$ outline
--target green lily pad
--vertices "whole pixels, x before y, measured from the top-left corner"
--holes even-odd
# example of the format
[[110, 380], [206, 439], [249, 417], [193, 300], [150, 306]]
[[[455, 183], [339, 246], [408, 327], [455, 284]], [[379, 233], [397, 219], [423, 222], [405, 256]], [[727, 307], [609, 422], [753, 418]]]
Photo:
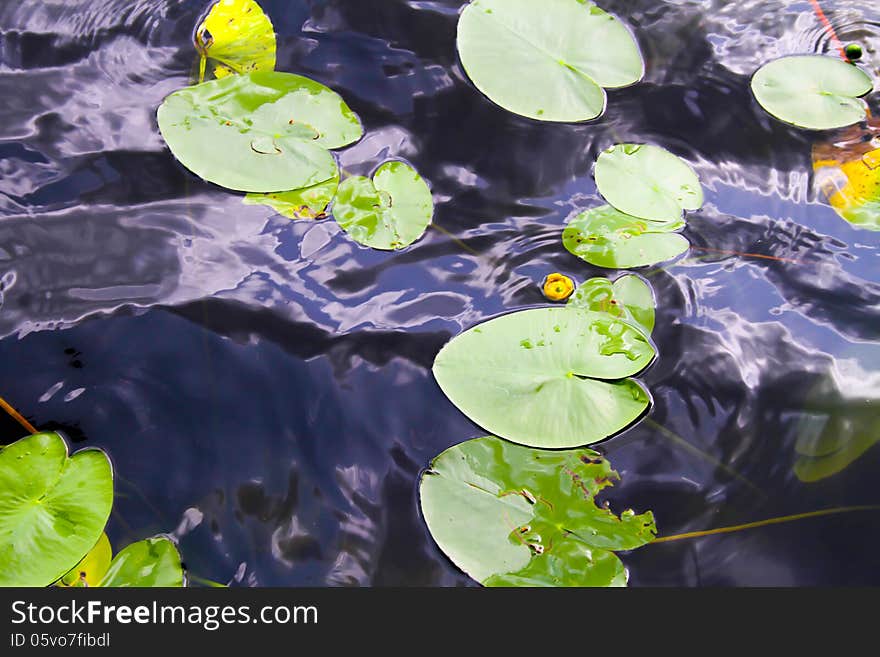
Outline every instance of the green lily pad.
[[866, 105], [860, 98], [873, 90], [873, 83], [870, 77], [860, 69], [837, 58], [818, 55], [795, 55], [775, 60], [761, 67], [752, 78], [751, 89], [758, 103], [771, 115], [784, 122], [803, 128], [815, 130], [825, 130], [844, 127], [866, 119]]
[[205, 19], [196, 29], [195, 42], [202, 59], [201, 66], [204, 70], [206, 58], [219, 63], [213, 71], [217, 78], [231, 74], [274, 70], [276, 58], [276, 42], [273, 24], [255, 0], [220, 0], [213, 4]]
[[208, 181], [233, 190], [265, 193], [310, 187], [331, 180], [338, 173], [333, 155], [327, 149], [339, 148], [358, 140], [363, 132], [358, 119], [338, 94], [313, 80], [289, 73], [257, 72], [243, 75], [233, 75], [176, 91], [164, 100], [158, 111], [158, 124], [163, 137], [177, 159], [192, 172]]
[[697, 174], [685, 161], [660, 147], [644, 144], [617, 144], [603, 152], [596, 162], [595, 177], [598, 190], [610, 205], [623, 213], [647, 220], [665, 222], [681, 219], [685, 210], [697, 210], [703, 205], [703, 191]]
[[62, 577], [61, 584], [67, 586], [78, 587], [95, 586], [105, 575], [110, 565], [112, 558], [112, 547], [106, 534], [102, 533], [99, 540], [78, 564]]
[[596, 504], [596, 495], [620, 477], [600, 454], [592, 450], [547, 451], [518, 446], [491, 436], [456, 445], [435, 458], [419, 484], [421, 509], [430, 532], [442, 551], [463, 571], [486, 586], [626, 586], [626, 571], [614, 551], [634, 549], [651, 542], [657, 532], [652, 512], [637, 515], [630, 509], [617, 516], [609, 509]]
[[110, 462], [105, 452], [95, 449], [84, 449], [69, 457], [67, 443], [56, 433], [44, 433], [29, 436], [0, 449], [0, 586], [42, 587], [53, 583], [75, 566], [98, 542], [110, 513], [113, 499], [113, 476]]
[[569, 300], [567, 306], [608, 313], [615, 317], [632, 321], [641, 326], [649, 336], [653, 330], [655, 322], [655, 302], [651, 288], [646, 282], [637, 276], [629, 274], [617, 278], [613, 283], [605, 278], [593, 278], [586, 281], [577, 288], [574, 294]]
[[617, 19], [591, 3], [580, 0], [475, 0], [466, 6], [459, 19], [457, 40], [458, 50], [464, 69], [477, 88], [491, 100], [508, 111], [537, 120], [564, 122], [577, 122], [596, 118], [604, 112], [607, 97], [603, 88], [628, 86], [639, 81], [644, 73], [644, 65], [637, 43], [628, 29]]
[[339, 185], [338, 172], [333, 178], [313, 186], [296, 190], [266, 194], [248, 194], [243, 201], [248, 205], [265, 205], [271, 208], [281, 215], [293, 219], [316, 219], [324, 216], [328, 206], [335, 196]]
[[181, 587], [185, 585], [184, 575], [178, 550], [174, 543], [166, 536], [157, 536], [131, 544], [117, 554], [99, 585], [103, 587]]
[[622, 430], [641, 416], [651, 404], [648, 393], [637, 381], [625, 378], [645, 370], [657, 353], [641, 330], [608, 314], [567, 307], [552, 307], [521, 311], [496, 318], [465, 331], [446, 344], [436, 357], [433, 367], [434, 376], [446, 396], [476, 424], [499, 436], [518, 443], [540, 448], [566, 448], [594, 443]]
[[359, 176], [346, 179], [340, 186], [332, 211], [337, 222], [356, 242], [372, 248], [387, 250], [400, 249], [410, 245], [423, 235], [433, 216], [433, 201], [430, 189], [422, 177], [409, 165], [401, 161], [390, 161], [381, 165], [371, 179]]
[[800, 481], [813, 483], [837, 474], [849, 466], [880, 441], [880, 418], [877, 401], [867, 403], [845, 403], [821, 410], [807, 411], [799, 429], [799, 435], [795, 447], [798, 455], [794, 465], [794, 472]]
[[684, 221], [662, 223], [643, 220], [623, 213], [607, 205], [583, 212], [570, 222], [563, 232], [563, 243], [569, 252], [596, 266], [615, 269], [642, 267], [668, 261], [686, 252], [689, 248], [688, 240], [674, 231], [684, 227]]

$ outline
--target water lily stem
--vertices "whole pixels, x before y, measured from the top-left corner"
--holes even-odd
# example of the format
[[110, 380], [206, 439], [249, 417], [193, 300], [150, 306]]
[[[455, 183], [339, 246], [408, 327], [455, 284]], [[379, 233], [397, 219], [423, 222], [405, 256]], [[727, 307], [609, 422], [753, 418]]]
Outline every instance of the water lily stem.
[[32, 435], [38, 433], [37, 429], [32, 426], [26, 419], [1, 397], [0, 398], [0, 407]]
[[739, 525], [724, 527], [708, 530], [691, 532], [673, 535], [658, 537], [651, 543], [661, 543], [689, 539], [734, 532], [771, 525], [785, 523], [793, 521], [823, 516], [845, 513], [864, 511], [880, 511], [880, 505], [862, 505], [860, 506], [839, 507], [767, 519]]
[[830, 38], [832, 45], [837, 48], [842, 59], [848, 61], [845, 49], [842, 43], [838, 37], [832, 24], [825, 14], [818, 0], [810, 0], [812, 6], [815, 14], [824, 27], [826, 32]]

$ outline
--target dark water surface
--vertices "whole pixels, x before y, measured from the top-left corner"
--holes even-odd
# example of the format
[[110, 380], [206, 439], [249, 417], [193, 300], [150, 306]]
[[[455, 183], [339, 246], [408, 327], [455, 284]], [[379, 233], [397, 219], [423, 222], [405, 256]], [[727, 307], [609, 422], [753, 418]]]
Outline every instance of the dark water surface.
[[[42, 428], [59, 428], [79, 445], [101, 446], [110, 453], [118, 473], [117, 500], [107, 533], [116, 547], [158, 532], [173, 532], [191, 573], [247, 585], [470, 585], [436, 548], [418, 514], [418, 473], [439, 451], [482, 433], [445, 399], [429, 372], [434, 356], [448, 337], [495, 314], [544, 303], [538, 284], [552, 270], [581, 279], [604, 274], [565, 252], [560, 231], [572, 212], [599, 203], [590, 168], [601, 149], [621, 140], [657, 143], [689, 159], [702, 177], [708, 200], [686, 229], [695, 249], [675, 264], [642, 272], [656, 289], [658, 362], [642, 377], [656, 400], [649, 420], [599, 446], [624, 478], [607, 496], [614, 509], [654, 510], [661, 534], [672, 534], [833, 507], [879, 503], [880, 448], [873, 446], [838, 474], [809, 484], [794, 475], [795, 440], [832, 425], [844, 436], [880, 432], [880, 234], [851, 227], [811, 192], [810, 134], [783, 127], [758, 109], [748, 91], [749, 75], [765, 60], [788, 53], [832, 51], [808, 1], [606, 0], [600, 4], [632, 25], [646, 59], [647, 75], [640, 85], [610, 93], [608, 113], [586, 125], [543, 125], [505, 113], [474, 91], [456, 61], [454, 35], [460, 2], [384, 0], [261, 0], [278, 33], [278, 70], [305, 74], [339, 91], [364, 121], [366, 138], [340, 154], [346, 171], [365, 174], [387, 157], [406, 157], [430, 181], [436, 204], [435, 226], [418, 244], [394, 255], [360, 248], [330, 222], [292, 222], [187, 174], [164, 147], [153, 117], [164, 95], [187, 84], [196, 58], [190, 36], [206, 3], [175, 0], [0, 0], [0, 393]], [[695, 540], [650, 545], [625, 555], [632, 585], [782, 585], [879, 584], [880, 513], [851, 513]], [[880, 9], [876, 3], [826, 0], [822, 4], [842, 39], [866, 46], [865, 68], [878, 77]], [[4, 419], [4, 436], [21, 433]]]

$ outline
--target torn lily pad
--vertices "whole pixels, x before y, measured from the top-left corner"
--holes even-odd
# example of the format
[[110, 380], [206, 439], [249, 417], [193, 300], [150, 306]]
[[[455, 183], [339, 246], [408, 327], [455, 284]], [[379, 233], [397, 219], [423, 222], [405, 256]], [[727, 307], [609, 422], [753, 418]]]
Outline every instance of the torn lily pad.
[[118, 553], [111, 563], [99, 586], [104, 587], [181, 587], [185, 585], [185, 579], [178, 549], [172, 540], [165, 536], [158, 536], [133, 543]]
[[337, 176], [337, 165], [330, 150], [356, 142], [362, 136], [362, 127], [357, 117], [338, 94], [313, 80], [289, 73], [258, 72], [226, 77], [176, 91], [164, 100], [158, 111], [158, 123], [163, 137], [174, 155], [186, 168], [208, 181], [233, 190], [264, 193], [285, 191], [318, 185]]
[[334, 177], [324, 182], [303, 189], [265, 194], [248, 194], [243, 201], [248, 205], [265, 205], [271, 208], [281, 215], [293, 219], [322, 219], [326, 214], [327, 207], [336, 195], [339, 183], [338, 173]]
[[69, 456], [66, 441], [56, 433], [43, 433], [29, 436], [0, 449], [0, 586], [43, 587], [51, 584], [63, 576], [87, 554], [99, 540], [110, 513], [113, 499], [113, 476], [110, 462], [104, 451], [88, 448]]
[[373, 175], [372, 179], [359, 176], [346, 179], [340, 186], [332, 210], [333, 215], [340, 226], [356, 242], [375, 249], [392, 250], [405, 248], [421, 237], [431, 222], [433, 215], [433, 199], [428, 185], [413, 167], [401, 161], [390, 161], [381, 165]]
[[682, 219], [685, 210], [698, 210], [703, 204], [703, 192], [698, 176], [687, 162], [666, 150], [657, 146], [645, 144], [617, 144], [606, 150], [599, 157], [595, 166], [595, 177], [598, 190], [609, 204], [621, 212], [641, 219], [664, 222]]
[[253, 0], [220, 0], [212, 5], [207, 15], [197, 28], [194, 40], [201, 57], [200, 70], [200, 82], [204, 77], [207, 60], [215, 64], [213, 72], [217, 79], [231, 74], [274, 70], [276, 59], [276, 40], [273, 25], [258, 3]]
[[653, 330], [655, 321], [655, 300], [650, 286], [638, 276], [628, 274], [619, 277], [613, 282], [606, 278], [599, 277], [590, 279], [579, 285], [574, 294], [569, 300], [567, 306], [573, 308], [578, 308], [607, 313], [613, 316], [634, 322], [643, 328], [649, 336]]
[[596, 503], [596, 495], [620, 478], [601, 454], [589, 449], [550, 451], [526, 448], [492, 437], [484, 437], [454, 446], [435, 458], [420, 482], [420, 504], [428, 529], [442, 551], [463, 571], [485, 586], [626, 586], [626, 570], [614, 551], [631, 550], [651, 542], [657, 532], [652, 512], [637, 515], [630, 509], [617, 516], [609, 509]]
[[796, 55], [781, 58], [770, 62], [759, 69], [752, 78], [751, 88], [755, 98], [762, 108], [777, 119], [798, 127], [814, 130], [825, 130], [844, 127], [866, 119], [866, 105], [860, 98], [873, 90], [873, 82], [867, 74], [857, 67], [834, 57], [818, 55]]
[[516, 312], [487, 321], [460, 334], [445, 345], [434, 360], [433, 373], [442, 391], [471, 420], [489, 432], [517, 443], [542, 448], [567, 448], [598, 442], [622, 430], [638, 419], [650, 406], [650, 395], [637, 381], [628, 378], [647, 368], [657, 352], [640, 329], [608, 314], [567, 307], [549, 307]]
[[628, 215], [606, 205], [588, 210], [575, 217], [563, 231], [563, 243], [569, 252], [596, 266], [614, 269], [620, 269], [649, 266], [670, 260], [688, 251], [690, 242], [676, 231], [684, 228], [684, 221], [651, 222]]
[[579, 0], [473, 0], [462, 12], [458, 24], [457, 47], [465, 72], [479, 90], [499, 106], [516, 114], [542, 121], [576, 122], [594, 119], [604, 112], [606, 101], [605, 88], [624, 87], [638, 82], [644, 74], [644, 65], [638, 45], [629, 30], [617, 19], [590, 2]]

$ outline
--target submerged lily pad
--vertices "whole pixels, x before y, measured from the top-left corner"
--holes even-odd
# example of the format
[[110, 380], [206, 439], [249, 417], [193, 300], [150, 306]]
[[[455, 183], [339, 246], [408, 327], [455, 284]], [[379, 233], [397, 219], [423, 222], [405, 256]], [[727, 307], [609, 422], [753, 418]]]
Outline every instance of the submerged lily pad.
[[652, 512], [637, 515], [628, 509], [618, 517], [612, 511], [596, 504], [596, 495], [620, 477], [600, 454], [591, 450], [547, 451], [518, 446], [494, 437], [484, 437], [454, 446], [436, 457], [420, 481], [420, 504], [427, 526], [442, 551], [469, 576], [487, 586], [626, 586], [626, 571], [613, 551], [634, 549], [651, 542], [657, 532]]
[[621, 269], [648, 266], [670, 260], [686, 252], [689, 248], [689, 241], [675, 231], [684, 227], [683, 221], [661, 223], [648, 221], [628, 215], [606, 205], [588, 210], [575, 217], [563, 231], [563, 242], [567, 250], [591, 264], [604, 268]]
[[271, 208], [281, 215], [293, 219], [315, 219], [323, 217], [328, 206], [335, 196], [339, 185], [339, 178], [338, 173], [333, 178], [313, 186], [296, 190], [266, 194], [249, 194], [244, 198], [244, 203], [250, 205], [265, 205]]
[[636, 381], [626, 378], [642, 371], [650, 364], [656, 353], [648, 338], [637, 328], [608, 314], [564, 307], [554, 307], [520, 311], [488, 321], [460, 334], [444, 346], [435, 359], [433, 373], [442, 390], [453, 403], [475, 423], [498, 436], [529, 446], [548, 448], [574, 447], [597, 442], [623, 429], [640, 417], [649, 407], [650, 399], [646, 390]]
[[621, 22], [592, 3], [576, 0], [475, 0], [464, 8], [459, 20], [457, 42], [462, 64], [467, 74], [481, 92], [504, 109], [526, 117], [546, 121], [575, 122], [593, 119], [603, 114], [606, 102], [604, 87], [624, 87], [638, 82], [644, 74], [644, 66], [638, 46], [633, 36]]
[[880, 134], [880, 121], [869, 118], [867, 128], [854, 127], [842, 135], [837, 135], [827, 142], [815, 144], [813, 150], [813, 165], [816, 183], [838, 215], [858, 227], [871, 230], [880, 230], [880, 149], [876, 148], [876, 141]]
[[666, 222], [681, 219], [685, 210], [697, 210], [703, 205], [703, 191], [697, 174], [684, 160], [660, 147], [646, 144], [618, 144], [603, 152], [598, 158], [595, 168], [595, 179], [599, 191], [609, 204], [621, 212], [646, 220]]
[[103, 578], [109, 567], [112, 559], [112, 547], [106, 534], [102, 533], [99, 540], [78, 564], [62, 577], [61, 582], [64, 586], [81, 587], [88, 587], [95, 586]]
[[276, 58], [276, 42], [273, 24], [255, 0], [220, 0], [213, 4], [205, 19], [197, 28], [195, 38], [196, 47], [202, 57], [201, 74], [203, 79], [206, 58], [219, 63], [213, 72], [217, 78], [234, 73], [274, 70]]
[[66, 442], [57, 433], [44, 433], [29, 436], [0, 449], [0, 586], [43, 587], [58, 580], [80, 561], [99, 540], [111, 510], [113, 498], [113, 476], [110, 462], [105, 452], [95, 449], [84, 449], [69, 457]]
[[409, 165], [401, 161], [391, 161], [383, 164], [378, 168], [371, 179], [359, 176], [346, 179], [340, 186], [332, 211], [337, 222], [356, 242], [372, 248], [387, 250], [400, 249], [410, 245], [422, 236], [433, 217], [433, 201], [431, 192], [423, 178]]
[[800, 481], [811, 483], [830, 477], [844, 470], [880, 441], [880, 405], [875, 399], [867, 403], [860, 401], [834, 404], [829, 407], [804, 412], [804, 418], [799, 425], [799, 435], [795, 447], [798, 456], [794, 465], [794, 472]]
[[272, 72], [258, 72], [226, 77], [176, 91], [164, 100], [158, 111], [158, 121], [161, 133], [176, 158], [187, 168], [204, 179], [230, 189], [252, 192], [276, 192], [309, 187], [331, 180], [338, 173], [334, 157], [327, 149], [339, 148], [358, 140], [363, 133], [359, 120], [338, 94], [313, 80], [293, 74]]
[[617, 278], [613, 283], [605, 278], [593, 278], [580, 285], [568, 302], [569, 307], [608, 313], [615, 317], [633, 321], [644, 329], [649, 336], [653, 330], [655, 321], [655, 305], [653, 293], [649, 285], [637, 276], [628, 274]]
[[184, 575], [178, 550], [175, 544], [166, 536], [157, 536], [131, 544], [117, 554], [99, 585], [103, 587], [181, 587], [185, 585]]
[[844, 127], [862, 120], [866, 117], [866, 104], [859, 98], [873, 90], [873, 83], [870, 77], [857, 67], [834, 57], [815, 55], [795, 55], [775, 60], [761, 67], [752, 78], [751, 88], [757, 101], [768, 113], [784, 122], [803, 128], [815, 130], [824, 130]]

